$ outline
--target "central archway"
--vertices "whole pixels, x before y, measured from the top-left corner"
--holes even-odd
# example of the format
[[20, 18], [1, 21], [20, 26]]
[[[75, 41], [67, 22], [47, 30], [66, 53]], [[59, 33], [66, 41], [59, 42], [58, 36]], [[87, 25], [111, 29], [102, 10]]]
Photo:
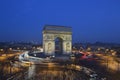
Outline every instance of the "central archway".
[[55, 54], [58, 55], [62, 54], [63, 52], [63, 39], [59, 37], [58, 36], [55, 40]]

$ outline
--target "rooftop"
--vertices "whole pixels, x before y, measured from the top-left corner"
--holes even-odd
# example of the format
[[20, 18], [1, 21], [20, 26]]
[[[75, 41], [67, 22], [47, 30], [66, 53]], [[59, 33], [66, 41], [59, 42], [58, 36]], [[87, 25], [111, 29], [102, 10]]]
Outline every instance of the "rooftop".
[[43, 29], [43, 31], [61, 31], [68, 32], [72, 32], [72, 28], [70, 27], [65, 26], [53, 25], [45, 25]]

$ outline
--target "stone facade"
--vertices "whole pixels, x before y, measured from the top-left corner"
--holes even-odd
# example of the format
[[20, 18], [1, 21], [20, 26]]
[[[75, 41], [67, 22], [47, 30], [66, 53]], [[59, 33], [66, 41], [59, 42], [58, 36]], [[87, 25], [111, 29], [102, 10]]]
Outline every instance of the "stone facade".
[[63, 42], [62, 43], [62, 48], [63, 52], [62, 50], [63, 53], [61, 54], [70, 54], [72, 49], [72, 32], [71, 27], [56, 26], [52, 25], [46, 25], [43, 30], [43, 46], [44, 52], [46, 55], [50, 55], [55, 54], [55, 39], [57, 38], [61, 38]]

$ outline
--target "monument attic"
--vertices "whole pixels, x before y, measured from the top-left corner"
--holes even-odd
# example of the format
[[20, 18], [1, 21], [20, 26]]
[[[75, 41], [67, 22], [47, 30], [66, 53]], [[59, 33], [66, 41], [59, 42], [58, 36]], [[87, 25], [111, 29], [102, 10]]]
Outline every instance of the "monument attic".
[[61, 26], [53, 25], [45, 25], [43, 29], [43, 33], [42, 31], [43, 35], [43, 49], [45, 54], [47, 55], [62, 54], [70, 54], [72, 50], [72, 28], [70, 27]]

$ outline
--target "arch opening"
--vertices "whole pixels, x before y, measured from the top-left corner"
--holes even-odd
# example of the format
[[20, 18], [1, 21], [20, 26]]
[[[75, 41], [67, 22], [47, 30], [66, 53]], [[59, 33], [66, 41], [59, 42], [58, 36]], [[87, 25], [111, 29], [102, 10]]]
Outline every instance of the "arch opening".
[[63, 52], [63, 39], [59, 37], [58, 36], [55, 40], [55, 54], [57, 55], [61, 55]]

